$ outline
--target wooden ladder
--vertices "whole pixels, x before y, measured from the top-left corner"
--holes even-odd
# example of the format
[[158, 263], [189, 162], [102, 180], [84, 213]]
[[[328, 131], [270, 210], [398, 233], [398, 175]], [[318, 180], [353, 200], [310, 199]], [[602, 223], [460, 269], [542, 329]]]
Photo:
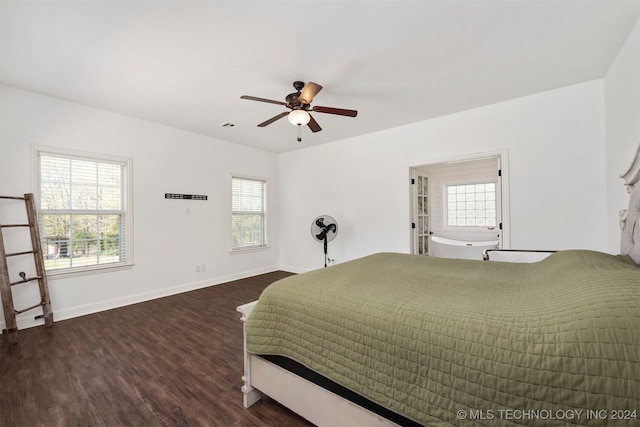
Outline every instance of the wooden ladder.
[[[25, 201], [28, 224], [12, 224], [6, 225], [0, 224], [0, 293], [6, 326], [6, 330], [2, 332], [7, 334], [10, 343], [17, 343], [17, 329], [16, 315], [41, 307], [44, 315], [35, 318], [44, 318], [45, 326], [49, 327], [53, 326], [53, 316], [45, 271], [37, 218], [33, 194], [29, 193], [22, 197], [0, 196], [0, 199], [18, 200]], [[3, 234], [3, 228], [28, 227], [30, 232], [31, 242], [31, 250], [12, 253], [6, 253]], [[32, 306], [19, 310], [15, 310], [11, 287], [33, 281], [38, 282], [41, 301]], [[13, 282], [10, 278], [7, 257], [33, 255], [37, 275], [27, 278], [24, 272], [18, 273], [21, 279]]]

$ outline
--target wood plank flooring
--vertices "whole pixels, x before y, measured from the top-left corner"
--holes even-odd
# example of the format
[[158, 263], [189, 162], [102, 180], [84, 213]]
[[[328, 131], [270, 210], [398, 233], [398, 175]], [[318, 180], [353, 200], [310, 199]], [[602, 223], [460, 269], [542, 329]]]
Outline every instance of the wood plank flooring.
[[10, 345], [5, 336], [0, 335], [0, 425], [5, 426], [249, 426], [309, 426], [308, 422], [270, 399], [263, 400], [246, 410], [242, 405], [242, 326], [235, 306], [255, 300], [267, 285], [291, 273], [275, 272], [151, 301], [59, 322], [49, 329], [41, 327], [19, 331], [18, 344]]

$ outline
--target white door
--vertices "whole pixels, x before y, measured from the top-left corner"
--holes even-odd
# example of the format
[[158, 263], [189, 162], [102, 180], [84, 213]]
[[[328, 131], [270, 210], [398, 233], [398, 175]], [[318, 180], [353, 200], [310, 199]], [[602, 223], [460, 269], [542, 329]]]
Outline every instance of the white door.
[[412, 253], [422, 255], [429, 255], [429, 250], [430, 217], [429, 216], [430, 209], [429, 190], [429, 179], [425, 172], [413, 168], [411, 181], [412, 187], [412, 213], [412, 226], [413, 238]]

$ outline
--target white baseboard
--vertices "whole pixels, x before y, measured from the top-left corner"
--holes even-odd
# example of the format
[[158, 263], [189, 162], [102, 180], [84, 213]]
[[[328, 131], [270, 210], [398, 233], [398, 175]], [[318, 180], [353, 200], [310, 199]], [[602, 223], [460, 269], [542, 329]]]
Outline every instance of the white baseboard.
[[[59, 321], [82, 316], [142, 302], [216, 285], [276, 271], [281, 269], [277, 266], [272, 266], [228, 275], [211, 278], [200, 281], [187, 283], [142, 293], [125, 296], [93, 303], [59, 309], [53, 307], [54, 313], [54, 321]], [[19, 330], [35, 327], [44, 324], [44, 319], [35, 320], [35, 316], [40, 314], [36, 309], [17, 316], [16, 318]], [[0, 324], [0, 332], [7, 327], [3, 315]]]
[[308, 269], [295, 267], [291, 266], [280, 266], [280, 270], [297, 274], [306, 273], [304, 272], [312, 271], [312, 269]]

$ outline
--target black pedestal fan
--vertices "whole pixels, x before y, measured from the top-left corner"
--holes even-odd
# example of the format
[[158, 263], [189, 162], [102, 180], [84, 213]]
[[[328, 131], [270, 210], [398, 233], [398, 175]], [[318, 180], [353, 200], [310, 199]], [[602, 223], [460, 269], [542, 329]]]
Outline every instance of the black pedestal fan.
[[313, 238], [319, 242], [323, 242], [324, 250], [324, 259], [325, 257], [324, 267], [327, 267], [327, 251], [328, 243], [334, 239], [338, 232], [338, 228], [336, 220], [330, 216], [326, 215], [322, 215], [313, 220], [311, 227], [311, 233]]

